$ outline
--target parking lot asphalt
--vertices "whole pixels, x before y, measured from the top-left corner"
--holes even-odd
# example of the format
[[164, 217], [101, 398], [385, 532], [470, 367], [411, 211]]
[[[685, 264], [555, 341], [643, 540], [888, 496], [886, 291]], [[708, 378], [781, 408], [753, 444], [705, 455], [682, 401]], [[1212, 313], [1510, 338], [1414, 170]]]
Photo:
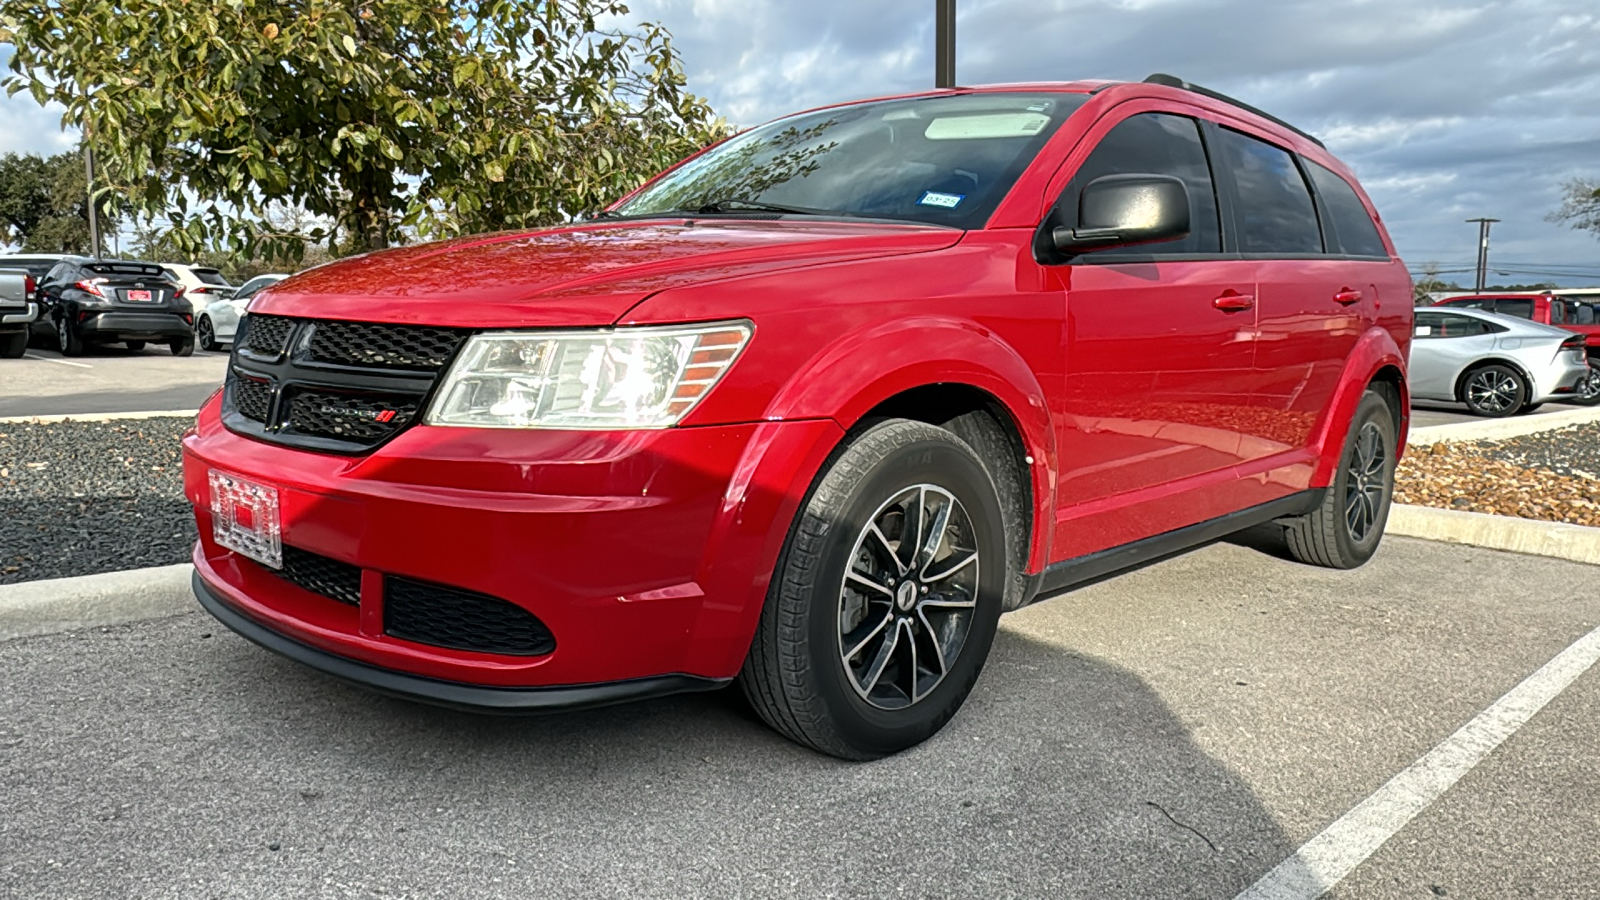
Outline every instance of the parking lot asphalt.
[[[1465, 404], [1418, 401], [1412, 405], [1411, 427], [1415, 428], [1466, 422], [1483, 422], [1492, 420], [1470, 414]], [[1526, 418], [1571, 411], [1584, 408], [1576, 405], [1560, 403], [1547, 403], [1534, 410], [1517, 414], [1514, 418]]]
[[[489, 718], [413, 705], [339, 684], [242, 641], [203, 615], [0, 643], [0, 897], [569, 897], [1232, 897], [1600, 622], [1600, 568], [1391, 537], [1367, 567], [1343, 573], [1289, 563], [1269, 529], [1009, 614], [987, 668], [967, 706], [938, 737], [900, 756], [868, 764], [845, 764], [794, 746], [763, 727], [732, 690], [536, 719]], [[1580, 678], [1333, 890], [1332, 897], [1589, 897], [1599, 883], [1600, 667]]]
[[221, 385], [227, 369], [228, 353], [196, 350], [192, 358], [173, 357], [165, 346], [150, 346], [136, 352], [119, 347], [92, 348], [86, 356], [67, 358], [54, 350], [30, 348], [21, 360], [0, 360], [0, 417], [195, 409]]

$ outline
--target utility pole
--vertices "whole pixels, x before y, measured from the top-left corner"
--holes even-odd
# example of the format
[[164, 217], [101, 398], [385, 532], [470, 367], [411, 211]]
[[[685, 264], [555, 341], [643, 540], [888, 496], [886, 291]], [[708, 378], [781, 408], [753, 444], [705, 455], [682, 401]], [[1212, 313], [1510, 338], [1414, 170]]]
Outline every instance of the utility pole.
[[1479, 224], [1479, 243], [1477, 261], [1475, 291], [1479, 293], [1485, 291], [1486, 283], [1490, 229], [1492, 224], [1501, 221], [1494, 218], [1481, 217], [1465, 220], [1469, 222], [1475, 222]]
[[940, 89], [956, 87], [956, 0], [936, 0], [936, 61], [935, 86]]

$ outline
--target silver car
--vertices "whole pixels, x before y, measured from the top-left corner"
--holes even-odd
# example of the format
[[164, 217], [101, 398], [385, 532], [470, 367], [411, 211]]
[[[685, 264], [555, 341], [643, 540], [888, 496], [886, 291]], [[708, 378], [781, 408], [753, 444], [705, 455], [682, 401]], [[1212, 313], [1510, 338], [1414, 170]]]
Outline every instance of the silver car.
[[288, 277], [284, 274], [264, 274], [248, 280], [228, 297], [212, 301], [206, 305], [197, 318], [195, 326], [197, 344], [202, 350], [212, 351], [220, 349], [223, 344], [232, 342], [237, 332], [239, 322], [244, 318], [249, 301], [263, 289]]
[[1408, 378], [1412, 399], [1463, 402], [1474, 414], [1492, 417], [1507, 416], [1574, 393], [1578, 384], [1588, 377], [1584, 335], [1514, 317], [1465, 308], [1434, 308], [1416, 310]]

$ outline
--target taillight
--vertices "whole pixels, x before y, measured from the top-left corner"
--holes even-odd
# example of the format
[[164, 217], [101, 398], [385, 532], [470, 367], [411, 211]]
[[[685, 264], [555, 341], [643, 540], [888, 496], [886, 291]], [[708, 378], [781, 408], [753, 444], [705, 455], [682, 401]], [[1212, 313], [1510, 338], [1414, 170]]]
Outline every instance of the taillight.
[[193, 324], [192, 315], [188, 313], [180, 314], [185, 324]]
[[174, 295], [174, 299], [180, 299], [184, 297], [187, 289], [181, 285], [176, 288]]
[[1581, 350], [1586, 347], [1586, 336], [1581, 334], [1577, 334], [1565, 339], [1562, 344], [1562, 349], [1574, 349]]
[[25, 302], [31, 302], [36, 299], [37, 283], [32, 275], [24, 275], [24, 298]]
[[74, 286], [79, 289], [94, 296], [106, 299], [106, 294], [102, 291], [100, 285], [104, 282], [103, 278], [77, 281]]

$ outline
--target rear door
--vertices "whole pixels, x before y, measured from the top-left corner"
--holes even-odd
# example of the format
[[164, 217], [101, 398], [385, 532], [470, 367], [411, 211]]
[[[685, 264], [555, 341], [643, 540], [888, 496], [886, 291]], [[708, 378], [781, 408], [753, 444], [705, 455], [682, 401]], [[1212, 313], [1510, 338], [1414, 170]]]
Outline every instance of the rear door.
[[[1297, 155], [1270, 140], [1220, 125], [1213, 130], [1224, 183], [1230, 184], [1234, 224], [1242, 257], [1253, 262], [1257, 292], [1257, 386], [1241, 447], [1242, 460], [1263, 472], [1292, 461], [1282, 454], [1307, 452], [1317, 420], [1329, 406], [1348, 357], [1365, 328], [1375, 321], [1373, 306], [1377, 273], [1343, 254], [1327, 252], [1313, 191]], [[1381, 241], [1370, 266], [1391, 265]]]
[[1109, 174], [1165, 174], [1181, 179], [1189, 189], [1192, 233], [1183, 240], [1080, 254], [1050, 268], [1066, 289], [1065, 380], [1059, 420], [1058, 558], [1073, 557], [1212, 518], [1242, 506], [1231, 469], [1239, 460], [1240, 420], [1251, 404], [1255, 314], [1250, 265], [1223, 258], [1218, 200], [1198, 122], [1190, 117], [1153, 111], [1112, 112], [1089, 133], [1094, 146], [1058, 198], [1047, 225], [1076, 226], [1080, 193], [1089, 182]]

